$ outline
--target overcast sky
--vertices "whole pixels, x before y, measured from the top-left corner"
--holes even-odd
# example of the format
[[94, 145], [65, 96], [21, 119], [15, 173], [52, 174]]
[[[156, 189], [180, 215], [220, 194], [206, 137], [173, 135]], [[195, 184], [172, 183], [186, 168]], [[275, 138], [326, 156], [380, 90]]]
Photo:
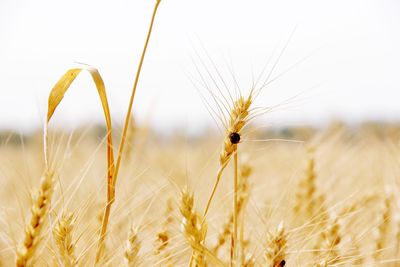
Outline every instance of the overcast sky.
[[[275, 77], [303, 58], [308, 57], [265, 89], [256, 100], [256, 105], [262, 107], [275, 105], [295, 96], [294, 100], [275, 111], [260, 118], [265, 124], [275, 125], [307, 122], [320, 123], [333, 118], [342, 118], [349, 121], [358, 121], [366, 119], [381, 119], [400, 120], [400, 0], [277, 1], [257, 0], [238, 1], [227, 0], [162, 0], [134, 104], [134, 112], [140, 121], [147, 121], [161, 129], [182, 127], [186, 129], [193, 129], [214, 123], [191, 80], [201, 79], [195, 67], [203, 61], [216, 78], [216, 73], [208, 59], [208, 53], [229, 85], [233, 85], [230, 70], [232, 68], [244, 94], [250, 89], [253, 76], [257, 77], [269, 56], [277, 57], [294, 29], [294, 33], [272, 76]], [[47, 95], [60, 76], [75, 62], [83, 62], [98, 68], [105, 82], [114, 122], [121, 121], [124, 115], [153, 6], [155, 0], [115, 1], [85, 0], [56, 1], [44, 0], [32, 1], [0, 0], [0, 128], [11, 128], [22, 131], [41, 127], [46, 109]], [[57, 111], [54, 124], [70, 126], [102, 120], [100, 103], [88, 74], [78, 78]], [[198, 88], [208, 101], [215, 106], [204, 88]]]

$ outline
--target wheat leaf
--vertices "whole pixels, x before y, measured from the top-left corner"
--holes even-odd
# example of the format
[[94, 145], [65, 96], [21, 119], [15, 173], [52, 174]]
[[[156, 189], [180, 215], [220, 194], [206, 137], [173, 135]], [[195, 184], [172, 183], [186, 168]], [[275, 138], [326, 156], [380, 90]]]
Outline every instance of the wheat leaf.
[[114, 157], [112, 141], [112, 128], [111, 117], [103, 79], [97, 69], [88, 65], [80, 64], [77, 67], [69, 69], [59, 80], [52, 89], [49, 95], [48, 102], [47, 120], [45, 124], [44, 139], [45, 161], [48, 166], [47, 126], [51, 119], [56, 109], [64, 97], [65, 94], [76, 77], [80, 74], [82, 70], [89, 72], [96, 86], [97, 91], [101, 101], [103, 111], [107, 129], [107, 156], [108, 178], [108, 194], [109, 200], [113, 198], [114, 194], [114, 190], [112, 181], [114, 172]]

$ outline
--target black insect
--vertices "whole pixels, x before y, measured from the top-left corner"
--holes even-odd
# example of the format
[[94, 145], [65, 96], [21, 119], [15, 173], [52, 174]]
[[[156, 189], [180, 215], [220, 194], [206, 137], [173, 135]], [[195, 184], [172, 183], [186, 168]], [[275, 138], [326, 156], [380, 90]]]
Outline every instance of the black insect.
[[282, 260], [279, 265], [280, 267], [284, 267], [286, 265], [286, 261], [284, 260]]
[[238, 144], [240, 141], [240, 134], [239, 134], [236, 132], [232, 132], [231, 134], [230, 132], [229, 138], [231, 143], [234, 144]]

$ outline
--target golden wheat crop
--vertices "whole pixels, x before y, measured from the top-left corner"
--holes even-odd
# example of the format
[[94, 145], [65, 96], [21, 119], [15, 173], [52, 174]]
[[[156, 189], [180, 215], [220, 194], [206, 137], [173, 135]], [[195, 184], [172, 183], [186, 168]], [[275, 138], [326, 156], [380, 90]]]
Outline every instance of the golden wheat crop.
[[[221, 124], [223, 135], [212, 132], [195, 138], [166, 137], [134, 124], [132, 108], [142, 66], [160, 1], [157, 0], [137, 72], [124, 124], [119, 135], [113, 126], [103, 79], [97, 69], [82, 64], [67, 71], [50, 91], [44, 132], [19, 139], [12, 133], [0, 137], [0, 208], [0, 266], [260, 266], [280, 267], [287, 266], [400, 266], [400, 199], [399, 195], [400, 155], [400, 129], [397, 125], [369, 124], [351, 127], [335, 122], [325, 129], [291, 128], [279, 133], [259, 129], [252, 119], [271, 109], [254, 107], [258, 95], [267, 84], [277, 61], [262, 85], [256, 84], [249, 90], [249, 94], [222, 92], [217, 85], [227, 86], [219, 73], [214, 78], [207, 69], [209, 83], [202, 81], [217, 107], [211, 113]], [[105, 127], [89, 126], [69, 132], [51, 129], [50, 122], [71, 84], [82, 71], [87, 71], [93, 79], [103, 108]], [[219, 89], [213, 93], [210, 83]]]
[[[398, 184], [400, 147], [396, 141], [400, 136], [399, 131], [386, 126], [382, 129], [360, 128], [355, 132], [343, 127], [332, 127], [323, 131], [316, 131], [304, 140], [313, 145], [313, 152], [303, 143], [267, 143], [261, 147], [250, 142], [242, 144], [241, 152], [246, 153], [246, 158], [239, 157], [239, 208], [238, 255], [237, 266], [279, 266], [283, 260], [289, 266], [397, 266], [399, 257]], [[219, 167], [220, 138], [216, 135], [193, 140], [175, 139], [160, 140], [157, 136], [137, 128], [135, 139], [131, 140], [132, 154], [122, 165], [119, 183], [116, 189], [117, 200], [110, 216], [109, 233], [105, 242], [102, 266], [126, 265], [132, 258], [137, 266], [187, 266], [193, 254], [198, 265], [218, 266], [230, 264], [233, 226], [233, 164], [228, 166], [204, 222], [201, 212], [207, 203], [210, 190], [215, 182], [214, 173]], [[50, 133], [59, 164], [54, 175], [42, 175], [51, 179], [39, 181], [44, 165], [41, 149], [42, 144], [40, 136], [33, 136], [25, 140], [23, 150], [20, 144], [12, 142], [13, 138], [3, 139], [0, 151], [2, 165], [0, 254], [2, 266], [13, 265], [17, 255], [19, 265], [23, 265], [29, 255], [31, 266], [93, 266], [105, 203], [107, 167], [104, 151], [108, 143], [99, 141], [98, 135], [106, 137], [107, 131], [94, 128], [68, 134]], [[48, 182], [53, 184], [54, 193], [48, 192]], [[293, 128], [292, 135], [305, 136]], [[252, 134], [263, 136], [265, 131]], [[29, 197], [31, 192], [36, 194], [33, 198]]]
[[[279, 266], [283, 260], [289, 266], [397, 266], [399, 257], [398, 183], [400, 147], [396, 141], [400, 138], [399, 131], [392, 131], [388, 126], [383, 129], [360, 128], [356, 131], [335, 127], [313, 133], [305, 141], [314, 147], [313, 152], [303, 143], [267, 143], [261, 147], [250, 142], [241, 144], [246, 158], [239, 157], [239, 198], [238, 266]], [[138, 266], [188, 266], [193, 253], [199, 263], [207, 266], [229, 265], [231, 258], [231, 242], [233, 226], [233, 165], [229, 165], [221, 181], [208, 214], [204, 221], [201, 212], [207, 203], [210, 190], [215, 182], [214, 173], [219, 167], [219, 141], [217, 136], [190, 141], [161, 137], [138, 129], [132, 142], [132, 151], [129, 160], [124, 161], [116, 193], [118, 197], [110, 217], [109, 234], [105, 240], [104, 253], [101, 265], [116, 266], [126, 264], [132, 257]], [[95, 129], [77, 130], [68, 135], [51, 132], [50, 138], [57, 147], [57, 172], [40, 182], [45, 160], [41, 156], [41, 136], [25, 138], [24, 149], [11, 138], [4, 139], [0, 152], [2, 162], [1, 213], [1, 266], [13, 266], [17, 254], [21, 266], [29, 255], [31, 266], [64, 266], [68, 265], [91, 266], [94, 262], [105, 204], [106, 184], [102, 181], [107, 177], [106, 152], [107, 142], [98, 142], [99, 131]], [[54, 190], [52, 194], [46, 190], [52, 182]], [[264, 132], [252, 133], [263, 137]], [[103, 130], [100, 136], [106, 136], [107, 131]], [[29, 193], [37, 194], [32, 199]], [[302, 135], [293, 130], [294, 135]]]

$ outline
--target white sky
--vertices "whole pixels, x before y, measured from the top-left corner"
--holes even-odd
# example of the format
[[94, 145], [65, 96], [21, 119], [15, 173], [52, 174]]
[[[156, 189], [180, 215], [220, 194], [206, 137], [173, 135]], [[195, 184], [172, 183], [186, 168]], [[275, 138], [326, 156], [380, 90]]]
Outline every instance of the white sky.
[[[152, 124], [161, 129], [181, 127], [191, 129], [214, 123], [188, 77], [199, 78], [192, 59], [199, 51], [201, 60], [207, 60], [202, 43], [226, 79], [230, 81], [228, 62], [232, 62], [237, 77], [244, 92], [251, 86], [251, 73], [258, 75], [270, 54], [277, 56], [296, 25], [295, 33], [277, 67], [276, 76], [303, 57], [312, 54], [310, 58], [283, 76], [263, 91], [256, 104], [260, 106], [274, 105], [288, 98], [301, 94], [297, 99], [280, 110], [262, 117], [264, 123], [274, 125], [282, 123], [323, 122], [333, 117], [353, 121], [365, 119], [400, 119], [400, 1], [395, 0], [279, 1], [253, 0], [242, 1], [224, 0], [162, 0], [134, 104], [134, 112], [142, 122], [148, 116]], [[0, 128], [13, 128], [21, 131], [41, 127], [46, 109], [47, 95], [58, 78], [75, 62], [83, 62], [97, 67], [102, 75], [106, 85], [114, 122], [121, 121], [124, 115], [153, 6], [155, 0], [118, 1], [78, 0], [60, 1], [40, 0], [36, 1], [0, 0]], [[68, 126], [102, 120], [99, 103], [94, 86], [86, 74], [78, 78], [56, 113], [55, 123]], [[203, 88], [202, 92], [210, 99]]]

